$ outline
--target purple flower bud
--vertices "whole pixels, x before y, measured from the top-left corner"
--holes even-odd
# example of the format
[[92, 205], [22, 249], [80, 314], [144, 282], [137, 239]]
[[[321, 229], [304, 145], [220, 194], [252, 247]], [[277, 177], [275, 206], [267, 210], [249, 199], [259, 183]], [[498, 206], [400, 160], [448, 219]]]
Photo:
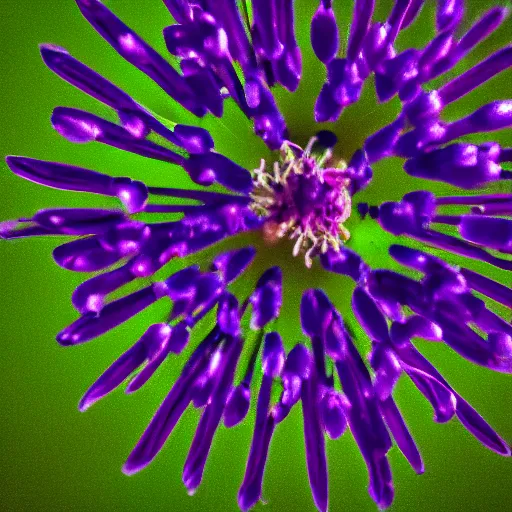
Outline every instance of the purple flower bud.
[[319, 290], [307, 290], [302, 297], [300, 309], [300, 313], [302, 329], [305, 334], [310, 337], [317, 336], [321, 336], [326, 328], [331, 316], [331, 305], [327, 297], [323, 291]]
[[320, 2], [319, 6], [313, 17], [311, 24], [311, 44], [317, 58], [322, 62], [326, 63], [335, 57], [339, 46], [339, 37], [337, 23], [331, 6], [325, 7], [323, 2]]
[[217, 312], [217, 320], [220, 330], [229, 336], [238, 336], [240, 332], [240, 317], [238, 300], [233, 295], [228, 293], [223, 295], [219, 300]]
[[253, 308], [253, 312], [251, 320], [251, 328], [255, 330], [261, 329], [270, 322], [279, 316], [282, 300], [282, 273], [279, 267], [271, 267], [263, 273], [256, 285], [255, 290], [251, 296], [250, 301]]
[[402, 368], [399, 360], [393, 351], [379, 344], [375, 344], [371, 356], [371, 363], [375, 373], [374, 388], [379, 400], [383, 401], [390, 397], [396, 383], [402, 372]]
[[345, 416], [345, 411], [350, 405], [345, 396], [333, 390], [327, 390], [324, 394], [319, 403], [320, 414], [323, 427], [329, 438], [334, 440], [340, 438], [344, 432], [347, 424]]

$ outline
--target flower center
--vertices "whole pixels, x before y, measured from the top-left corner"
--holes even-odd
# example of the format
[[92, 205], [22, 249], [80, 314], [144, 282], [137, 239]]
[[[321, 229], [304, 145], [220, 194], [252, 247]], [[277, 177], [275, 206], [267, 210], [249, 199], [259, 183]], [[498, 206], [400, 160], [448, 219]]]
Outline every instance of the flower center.
[[334, 165], [332, 151], [324, 148], [320, 151], [316, 150], [318, 138], [313, 136], [304, 150], [290, 141], [285, 141], [280, 150], [280, 160], [275, 162], [270, 168], [263, 159], [259, 168], [253, 171], [254, 188], [251, 195], [252, 199], [251, 209], [265, 220], [263, 226], [263, 237], [269, 243], [274, 243], [285, 237], [296, 241], [293, 250], [293, 256], [303, 253], [306, 266], [310, 268], [312, 264], [312, 258], [332, 248], [337, 251], [351, 236], [343, 223], [351, 216], [351, 197], [349, 191], [350, 181], [346, 172], [347, 165], [342, 159]]

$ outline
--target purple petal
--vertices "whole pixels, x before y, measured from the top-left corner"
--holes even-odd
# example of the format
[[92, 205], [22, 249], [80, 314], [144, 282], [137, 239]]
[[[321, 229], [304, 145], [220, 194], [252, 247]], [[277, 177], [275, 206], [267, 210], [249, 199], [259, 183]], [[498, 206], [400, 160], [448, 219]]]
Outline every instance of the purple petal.
[[7, 156], [6, 162], [14, 173], [30, 181], [53, 188], [65, 190], [80, 191], [118, 197], [125, 205], [130, 213], [139, 212], [144, 208], [148, 194], [146, 187], [142, 182], [132, 180], [128, 178], [114, 178], [91, 170], [59, 163], [49, 162], [23, 157]]
[[257, 331], [279, 316], [282, 300], [282, 273], [279, 267], [272, 267], [265, 271], [257, 282], [255, 290], [251, 296], [250, 301], [253, 308], [253, 312], [251, 320], [251, 327]]
[[211, 353], [219, 340], [214, 336], [207, 339], [198, 347], [185, 366], [180, 376], [163, 402], [123, 466], [123, 473], [130, 475], [141, 470], [151, 462], [161, 449], [190, 402], [194, 384], [198, 377], [200, 377], [209, 365]]
[[303, 332], [310, 337], [317, 336], [321, 336], [326, 328], [331, 316], [331, 306], [327, 297], [323, 291], [319, 290], [307, 290], [302, 297], [300, 308], [300, 313], [302, 328]]
[[164, 295], [166, 291], [161, 282], [154, 284], [108, 304], [97, 314], [91, 313], [86, 314], [67, 327], [57, 335], [57, 341], [63, 345], [73, 345], [83, 343], [101, 335], [130, 319], [144, 309], [148, 307]]
[[464, 12], [464, 0], [437, 0], [436, 25], [438, 32], [449, 31], [455, 30], [463, 18]]
[[247, 267], [251, 264], [257, 251], [252, 247], [247, 247], [240, 249], [227, 252], [216, 256], [212, 263], [212, 270], [221, 274], [223, 280], [226, 285], [233, 281], [244, 272]]
[[399, 116], [394, 122], [386, 126], [369, 137], [365, 142], [364, 147], [369, 163], [375, 162], [385, 157], [392, 156], [395, 145], [404, 127], [404, 120], [403, 116]]
[[412, 176], [443, 182], [466, 189], [472, 189], [481, 187], [486, 184], [500, 179], [502, 174], [501, 168], [496, 162], [498, 154], [497, 149], [492, 146], [486, 147], [480, 147], [470, 144], [460, 143], [447, 146], [408, 160], [403, 167], [405, 171]]
[[37, 224], [42, 227], [49, 230], [56, 230], [63, 234], [79, 236], [90, 234], [101, 234], [108, 230], [114, 228], [128, 219], [123, 212], [116, 210], [77, 208], [61, 208], [59, 209], [51, 209], [41, 210], [35, 214], [32, 220]]
[[469, 286], [475, 290], [480, 292], [498, 302], [499, 302], [512, 309], [512, 290], [509, 288], [499, 283], [465, 268], [461, 268], [460, 272], [466, 280]]
[[456, 51], [458, 57], [464, 56], [480, 42], [491, 34], [495, 30], [496, 30], [508, 15], [509, 11], [506, 7], [498, 6], [488, 11], [468, 30], [460, 40], [457, 46]]
[[236, 369], [237, 364], [242, 348], [241, 340], [237, 339], [231, 339], [230, 343], [225, 348], [224, 361], [220, 363], [217, 372], [216, 384], [208, 403], [201, 417], [197, 430], [184, 466], [183, 476], [183, 480], [189, 492], [194, 492], [201, 482], [205, 465], [215, 433], [222, 418], [227, 397], [230, 390]]
[[369, 27], [375, 6], [375, 0], [356, 0], [354, 10], [351, 26], [347, 50], [347, 56], [350, 61], [355, 61], [357, 58], [362, 47], [363, 42], [369, 28]]
[[172, 329], [166, 324], [154, 324], [148, 328], [139, 341], [117, 359], [97, 380], [88, 390], [80, 401], [79, 408], [82, 412], [89, 408], [91, 405], [109, 393], [117, 387], [146, 360], [157, 347], [167, 341], [170, 333]]
[[342, 247], [339, 252], [329, 251], [321, 256], [320, 259], [323, 267], [328, 271], [349, 276], [356, 282], [358, 281], [361, 274], [361, 270], [364, 266], [364, 265], [359, 255], [346, 247]]
[[53, 251], [53, 256], [54, 260], [60, 267], [77, 272], [92, 272], [110, 267], [123, 256], [116, 251], [108, 250], [104, 248], [98, 236], [90, 236], [92, 237], [83, 238], [72, 241], [59, 246]]
[[105, 6], [97, 0], [75, 0], [84, 16], [99, 33], [122, 57], [152, 78], [160, 87], [183, 106], [199, 116], [204, 115], [204, 108], [198, 104], [195, 97], [182, 78], [169, 63], [165, 60], [133, 31], [123, 23]]
[[275, 425], [274, 421], [272, 416], [268, 416], [272, 384], [272, 378], [264, 375], [262, 380], [258, 397], [256, 412], [256, 419], [252, 441], [243, 481], [239, 490], [238, 497], [238, 503], [240, 508], [245, 512], [254, 506], [261, 498], [263, 474], [268, 454], [268, 449]]
[[217, 312], [217, 323], [222, 332], [231, 336], [238, 336], [240, 332], [240, 317], [238, 301], [235, 296], [229, 293], [225, 293], [219, 300]]
[[281, 337], [277, 332], [269, 332], [265, 337], [262, 358], [262, 366], [264, 374], [273, 378], [278, 377], [282, 372], [285, 361], [285, 354]]
[[375, 302], [367, 292], [360, 287], [356, 287], [353, 293], [352, 300], [352, 307], [359, 322], [363, 327], [366, 332], [371, 339], [377, 341], [386, 342], [389, 338], [388, 328], [385, 316], [383, 314]]
[[328, 390], [321, 399], [319, 406], [321, 419], [324, 431], [325, 431], [331, 440], [339, 439], [346, 429], [347, 421], [345, 415], [345, 409], [350, 406], [346, 398], [333, 390]]
[[421, 474], [425, 471], [423, 461], [417, 447], [397, 406], [392, 398], [389, 397], [385, 400], [380, 402], [380, 409], [386, 423], [396, 443], [403, 454], [409, 462], [411, 466], [417, 474]]
[[400, 351], [400, 357], [405, 360], [409, 365], [413, 365], [430, 374], [436, 379], [453, 392], [456, 398], [457, 406], [456, 413], [459, 419], [471, 434], [475, 436], [480, 442], [490, 449], [501, 455], [507, 456], [511, 456], [511, 450], [508, 444], [502, 439], [498, 435], [464, 399], [454, 391], [433, 366], [411, 345]]
[[443, 104], [446, 105], [460, 98], [512, 65], [512, 46], [508, 46], [500, 50], [459, 76], [442, 86], [439, 90], [439, 95]]
[[78, 109], [63, 107], [56, 107], [52, 115], [52, 124], [57, 131], [69, 141], [77, 143], [85, 143], [96, 141], [149, 158], [156, 159], [180, 165], [185, 162], [182, 156], [170, 150], [151, 141], [134, 137], [127, 129], [84, 111]]
[[147, 349], [142, 343], [138, 342], [117, 359], [96, 381], [86, 392], [80, 401], [78, 409], [82, 412], [86, 411], [90, 406], [122, 384], [128, 377], [132, 373], [144, 362], [147, 356]]
[[309, 480], [315, 504], [317, 508], [320, 512], [326, 512], [328, 504], [328, 483], [327, 464], [325, 450], [325, 440], [320, 419], [319, 401], [320, 399], [318, 382], [316, 373], [314, 370], [310, 376], [304, 383], [302, 387], [302, 402], [304, 425], [304, 431], [306, 450], [306, 457]]
[[184, 163], [184, 168], [193, 180], [197, 183], [204, 186], [209, 186], [215, 181], [232, 190], [239, 192], [248, 193], [252, 188], [252, 180], [249, 172], [222, 155], [217, 153], [206, 153], [204, 154], [191, 155]]
[[380, 401], [386, 400], [391, 394], [397, 381], [402, 373], [402, 368], [399, 361], [394, 352], [381, 343], [375, 343], [371, 355], [371, 364], [375, 374], [374, 383], [374, 389]]
[[190, 334], [186, 326], [181, 323], [171, 328], [170, 334], [158, 344], [152, 348], [151, 354], [147, 364], [129, 382], [125, 391], [128, 395], [139, 389], [147, 382], [166, 359], [170, 352], [179, 354], [188, 343]]
[[130, 96], [106, 79], [73, 57], [63, 48], [57, 46], [46, 44], [40, 46], [42, 57], [46, 65], [59, 76], [66, 81], [102, 102], [117, 110], [140, 110], [139, 106]]
[[75, 308], [81, 313], [94, 312], [98, 313], [104, 307], [104, 300], [106, 296], [119, 288], [132, 281], [135, 277], [130, 271], [129, 264], [124, 266], [91, 278], [78, 286], [75, 290], [72, 296], [72, 302]]
[[270, 60], [278, 58], [284, 50], [283, 44], [279, 41], [276, 23], [276, 0], [253, 0], [252, 4], [254, 21], [254, 25], [253, 29], [255, 34], [253, 43], [256, 51]]
[[459, 227], [459, 231], [462, 237], [467, 240], [478, 245], [505, 252], [512, 252], [512, 220], [502, 218], [498, 218], [480, 215], [476, 216], [472, 215], [463, 215]]

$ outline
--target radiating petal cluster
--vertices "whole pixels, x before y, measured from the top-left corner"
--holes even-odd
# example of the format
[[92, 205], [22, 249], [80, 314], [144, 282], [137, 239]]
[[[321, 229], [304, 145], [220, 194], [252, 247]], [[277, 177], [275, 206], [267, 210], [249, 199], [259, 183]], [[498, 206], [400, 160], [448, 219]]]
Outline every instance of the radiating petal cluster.
[[[96, 142], [170, 164], [174, 173], [180, 166], [199, 187], [195, 190], [159, 187], [66, 164], [15, 156], [7, 156], [7, 164], [16, 175], [47, 187], [117, 197], [119, 209], [53, 208], [0, 224], [0, 236], [5, 239], [38, 236], [75, 237], [55, 248], [53, 258], [63, 269], [86, 273], [87, 279], [73, 292], [72, 303], [80, 316], [56, 336], [61, 345], [79, 345], [101, 336], [162, 299], [170, 305], [167, 321], [150, 325], [142, 336], [103, 372], [82, 397], [78, 408], [83, 411], [124, 383], [129, 394], [143, 386], [171, 354], [180, 354], [191, 341], [193, 331], [203, 318], [211, 323], [211, 330], [194, 348], [182, 371], [123, 466], [126, 475], [140, 471], [155, 458], [190, 404], [202, 412], [183, 470], [183, 483], [192, 494], [200, 485], [214, 437], [221, 423], [230, 429], [243, 422], [252, 405], [256, 412], [252, 439], [238, 497], [240, 509], [248, 510], [261, 500], [265, 468], [274, 432], [295, 406], [302, 408], [307, 467], [314, 503], [320, 512], [328, 509], [326, 438], [339, 439], [349, 427], [368, 469], [370, 495], [381, 509], [392, 504], [394, 489], [387, 453], [395, 443], [417, 474], [425, 471], [421, 455], [392, 395], [397, 381], [404, 373], [432, 406], [436, 423], [455, 418], [485, 446], [503, 456], [511, 456], [510, 445], [498, 435], [421, 354], [413, 343], [417, 338], [444, 343], [465, 359], [498, 372], [512, 374], [512, 325], [492, 307], [492, 301], [512, 310], [511, 287], [462, 266], [453, 266], [431, 252], [430, 247], [512, 272], [512, 149], [492, 142], [472, 144], [468, 136], [512, 127], [512, 99], [491, 101], [463, 118], [447, 123], [443, 118], [444, 109], [512, 65], [512, 46], [505, 47], [433, 90], [427, 83], [451, 70], [502, 23], [509, 11], [500, 5], [488, 11], [462, 34], [459, 28], [464, 14], [464, 0], [437, 0], [436, 35], [424, 48], [395, 49], [396, 38], [417, 18], [425, 0], [396, 0], [385, 22], [373, 21], [375, 0], [355, 0], [345, 53], [331, 0], [320, 0], [311, 22], [311, 44], [315, 55], [326, 67], [326, 79], [315, 104], [316, 121], [337, 121], [345, 108], [358, 101], [367, 80], [374, 76], [378, 100], [383, 103], [398, 95], [402, 107], [395, 120], [367, 138], [347, 162], [340, 162], [336, 138], [324, 130], [314, 134], [304, 150], [295, 143], [270, 89], [278, 84], [294, 92], [302, 76], [301, 55], [294, 32], [294, 0], [163, 0], [175, 22], [162, 31], [168, 51], [180, 62], [178, 71], [98, 0], [75, 0], [82, 14], [117, 53], [156, 82], [172, 99], [197, 116], [222, 116], [224, 101], [234, 101], [253, 124], [255, 133], [275, 152], [275, 162], [264, 162], [249, 171], [215, 150], [212, 137], [205, 129], [163, 120], [61, 47], [41, 45], [42, 59], [55, 74], [115, 111], [118, 123], [77, 108], [57, 107], [50, 118], [55, 131], [74, 144]], [[367, 360], [357, 349], [351, 329], [322, 289], [305, 290], [299, 307], [304, 340], [295, 344], [281, 337], [274, 322], [280, 315], [283, 298], [283, 270], [278, 266], [267, 267], [245, 297], [236, 297], [230, 287], [252, 263], [258, 249], [249, 246], [220, 252], [207, 265], [191, 264], [120, 297], [123, 286], [162, 273], [170, 260], [196, 256], [204, 249], [245, 231], [257, 231], [267, 243], [286, 236], [295, 240], [294, 255], [304, 251], [306, 267], [317, 261], [335, 280], [338, 273], [354, 280], [351, 309], [373, 346]], [[397, 201], [371, 205], [357, 201], [357, 193], [372, 185], [372, 164], [390, 156], [403, 158], [403, 171], [412, 177], [449, 184], [454, 194], [442, 197], [424, 189], [426, 181]], [[401, 238], [388, 249], [391, 257], [405, 272], [370, 267], [350, 246], [346, 222], [355, 203], [360, 217], [373, 219], [383, 230]], [[139, 219], [151, 219], [151, 214], [174, 214], [167, 223]], [[504, 184], [503, 193], [485, 189], [494, 183]], [[404, 245], [409, 239], [425, 246], [423, 250]], [[161, 197], [178, 199], [177, 204], [159, 203]], [[248, 362], [244, 372], [237, 371], [243, 359]], [[457, 189], [478, 191], [466, 196]]]

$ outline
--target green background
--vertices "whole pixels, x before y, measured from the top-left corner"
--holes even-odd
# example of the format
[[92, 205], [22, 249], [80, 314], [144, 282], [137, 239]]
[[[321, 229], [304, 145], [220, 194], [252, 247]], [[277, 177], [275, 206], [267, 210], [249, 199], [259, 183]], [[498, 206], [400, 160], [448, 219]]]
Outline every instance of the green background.
[[[216, 436], [200, 490], [190, 499], [181, 482], [181, 470], [200, 413], [189, 410], [154, 463], [141, 473], [128, 478], [119, 471], [122, 464], [178, 374], [187, 354], [169, 361], [143, 389], [128, 398], [120, 389], [84, 414], [77, 412], [78, 399], [97, 376], [136, 340], [150, 323], [162, 320], [170, 306], [162, 301], [104, 337], [79, 347], [63, 349], [54, 341], [55, 334], [77, 317], [68, 297], [84, 277], [59, 268], [52, 262], [51, 251], [57, 241], [32, 239], [0, 243], [0, 431], [0, 507], [4, 510], [237, 510], [236, 494], [244, 472], [254, 417], [252, 411], [245, 423], [229, 431], [221, 427]], [[143, 75], [126, 63], [92, 30], [72, 0], [2, 0], [1, 121], [0, 155], [13, 154], [71, 163], [119, 176], [128, 175], [153, 185], [190, 186], [180, 169], [97, 144], [72, 145], [52, 130], [48, 117], [56, 105], [81, 107], [106, 116], [108, 110], [47, 71], [38, 54], [37, 43], [46, 42], [62, 45], [157, 113], [174, 121], [195, 122]], [[392, 511], [451, 510], [504, 510], [512, 503], [512, 463], [483, 448], [455, 419], [446, 425], [433, 424], [431, 408], [408, 380], [401, 379], [395, 394], [425, 459], [426, 473], [417, 477], [395, 447], [390, 452], [397, 495]], [[441, 344], [417, 344], [460, 393], [508, 440], [512, 442], [512, 390], [509, 377], [469, 364]], [[264, 485], [265, 510], [313, 510], [305, 466], [300, 407], [296, 407], [289, 418], [277, 429], [270, 452]], [[285, 292], [283, 313], [278, 325], [289, 346], [300, 338], [297, 310], [302, 288], [314, 286], [325, 287], [344, 315], [350, 317], [350, 282], [314, 269], [308, 272], [300, 261], [291, 259], [289, 246], [262, 249], [254, 269], [234, 288], [241, 295], [248, 292], [262, 265], [282, 263], [285, 268]], [[316, 130], [311, 111], [325, 73], [308, 48], [308, 24], [318, 2], [311, 0], [297, 2], [299, 40], [304, 52], [304, 78], [297, 94], [277, 93], [294, 141], [304, 145]], [[377, 509], [366, 493], [367, 473], [351, 434], [328, 444], [331, 510], [361, 511]], [[18, 178], [2, 162], [0, 172], [0, 220], [31, 215], [39, 209], [54, 206], [114, 206], [104, 198], [47, 189]], [[198, 122], [213, 132], [217, 149], [251, 169], [270, 154], [251, 132], [250, 123], [229, 103], [222, 121], [210, 118]], [[373, 84], [367, 84], [361, 103], [350, 108], [332, 128], [340, 135], [339, 157], [349, 158], [366, 136], [394, 118], [398, 102], [376, 106]], [[161, 29], [171, 21], [161, 0], [110, 0], [105, 3], [165, 55]], [[401, 173], [399, 159], [375, 165], [375, 179], [365, 196], [368, 201], [396, 200], [413, 188], [433, 187]], [[360, 222], [355, 216], [349, 224], [352, 234], [351, 246], [362, 253], [371, 265], [393, 266], [385, 252], [392, 239], [369, 221]], [[456, 118], [493, 99], [512, 97], [512, 73], [507, 71], [447, 110], [447, 119]], [[428, 1], [419, 21], [399, 38], [399, 49], [412, 45], [420, 47], [433, 35], [433, 2]], [[450, 74], [455, 74], [511, 41], [512, 25], [510, 20]], [[467, 0], [467, 23], [497, 1]], [[351, 10], [336, 2], [342, 33], [346, 33]], [[471, 262], [466, 265], [486, 272], [505, 283], [512, 282], [505, 274]], [[384, 20], [391, 2], [380, 0], [375, 19]], [[511, 134], [504, 131], [492, 137], [510, 147]], [[368, 341], [361, 337], [358, 341], [361, 351], [368, 351]], [[448, 187], [436, 187], [436, 192], [449, 193]], [[488, 140], [487, 135], [472, 140]]]

